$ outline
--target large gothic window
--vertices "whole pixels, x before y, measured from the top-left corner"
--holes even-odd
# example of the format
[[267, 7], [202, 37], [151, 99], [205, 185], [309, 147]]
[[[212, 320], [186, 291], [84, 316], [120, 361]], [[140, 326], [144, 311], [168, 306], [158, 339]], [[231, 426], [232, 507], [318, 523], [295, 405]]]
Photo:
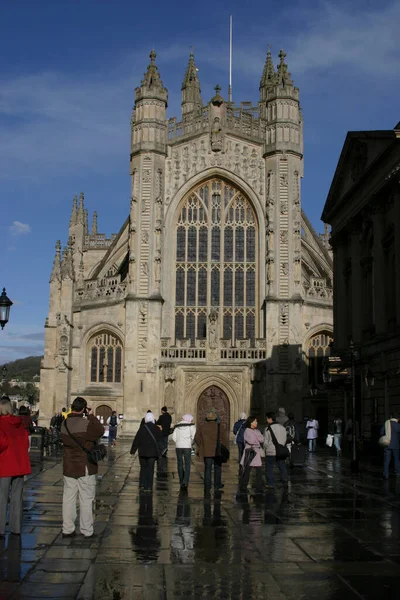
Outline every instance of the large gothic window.
[[122, 363], [122, 344], [119, 338], [107, 331], [102, 331], [91, 338], [88, 345], [89, 357], [89, 372], [90, 382], [99, 383], [121, 383]]
[[220, 337], [234, 341], [241, 339], [254, 339], [256, 335], [257, 295], [256, 291], [257, 239], [257, 229], [255, 213], [249, 201], [238, 189], [220, 179], [211, 179], [188, 194], [181, 206], [178, 218], [176, 236], [176, 286], [175, 309], [175, 339], [189, 338], [193, 344], [195, 338], [206, 338], [207, 317], [212, 307], [219, 311]]
[[325, 361], [330, 355], [331, 346], [333, 339], [331, 333], [325, 332], [315, 334], [310, 340], [307, 348], [308, 364], [308, 381], [310, 385], [323, 384], [323, 374]]

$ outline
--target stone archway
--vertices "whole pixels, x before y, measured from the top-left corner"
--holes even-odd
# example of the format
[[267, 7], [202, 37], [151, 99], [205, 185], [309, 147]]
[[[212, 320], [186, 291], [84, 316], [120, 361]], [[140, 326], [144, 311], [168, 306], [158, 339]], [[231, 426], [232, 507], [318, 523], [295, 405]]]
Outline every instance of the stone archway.
[[112, 409], [107, 405], [102, 405], [98, 406], [95, 410], [95, 414], [99, 417], [103, 417], [104, 421], [104, 424], [106, 424], [107, 420], [111, 415], [112, 413]]
[[197, 404], [197, 422], [199, 425], [204, 422], [207, 414], [211, 411], [215, 410], [221, 418], [221, 425], [226, 431], [229, 437], [230, 427], [230, 405], [229, 400], [225, 392], [217, 386], [211, 385], [200, 394]]

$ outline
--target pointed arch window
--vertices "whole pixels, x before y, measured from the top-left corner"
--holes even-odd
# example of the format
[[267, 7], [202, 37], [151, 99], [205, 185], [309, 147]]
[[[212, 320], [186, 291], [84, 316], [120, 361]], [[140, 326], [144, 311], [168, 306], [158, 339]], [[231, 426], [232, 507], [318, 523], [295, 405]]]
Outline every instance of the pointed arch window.
[[212, 308], [217, 308], [219, 312], [220, 337], [234, 341], [241, 339], [254, 340], [257, 334], [258, 321], [257, 298], [257, 224], [255, 212], [249, 200], [234, 186], [217, 177], [200, 185], [189, 193], [181, 204], [176, 226], [175, 339], [189, 338], [194, 344], [195, 338], [206, 338], [207, 316]]
[[307, 352], [308, 362], [308, 381], [310, 385], [323, 384], [323, 374], [325, 361], [330, 355], [331, 346], [333, 341], [332, 333], [326, 332], [321, 332], [316, 334], [309, 340]]
[[106, 331], [98, 333], [89, 340], [88, 347], [88, 353], [90, 364], [89, 371], [90, 383], [121, 383], [122, 379], [122, 342], [116, 335]]

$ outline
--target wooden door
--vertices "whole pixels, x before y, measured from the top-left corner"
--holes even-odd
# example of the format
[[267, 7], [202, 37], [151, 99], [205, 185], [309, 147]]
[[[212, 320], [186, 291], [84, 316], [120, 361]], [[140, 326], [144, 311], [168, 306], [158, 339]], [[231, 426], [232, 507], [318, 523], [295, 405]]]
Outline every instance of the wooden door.
[[106, 424], [107, 420], [111, 415], [112, 414], [112, 410], [109, 406], [105, 405], [101, 405], [96, 408], [95, 412], [96, 416], [98, 416], [103, 417], [104, 421], [104, 424]]
[[197, 424], [199, 425], [205, 421], [206, 415], [210, 412], [215, 411], [219, 416], [221, 421], [221, 425], [226, 431], [229, 437], [230, 427], [230, 404], [227, 396], [218, 386], [211, 386], [203, 391], [198, 400], [197, 407]]

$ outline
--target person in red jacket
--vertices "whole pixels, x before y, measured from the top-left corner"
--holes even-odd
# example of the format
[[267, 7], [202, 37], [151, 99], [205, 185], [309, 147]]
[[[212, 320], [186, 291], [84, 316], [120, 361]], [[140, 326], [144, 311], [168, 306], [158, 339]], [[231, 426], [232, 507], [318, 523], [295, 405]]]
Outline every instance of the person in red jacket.
[[24, 476], [31, 473], [31, 469], [28, 450], [29, 446], [28, 433], [19, 417], [13, 416], [11, 403], [8, 398], [1, 398], [0, 403], [0, 537], [5, 536], [6, 516], [8, 501], [10, 495], [9, 528], [12, 534], [20, 535], [21, 531], [23, 511], [23, 488]]

